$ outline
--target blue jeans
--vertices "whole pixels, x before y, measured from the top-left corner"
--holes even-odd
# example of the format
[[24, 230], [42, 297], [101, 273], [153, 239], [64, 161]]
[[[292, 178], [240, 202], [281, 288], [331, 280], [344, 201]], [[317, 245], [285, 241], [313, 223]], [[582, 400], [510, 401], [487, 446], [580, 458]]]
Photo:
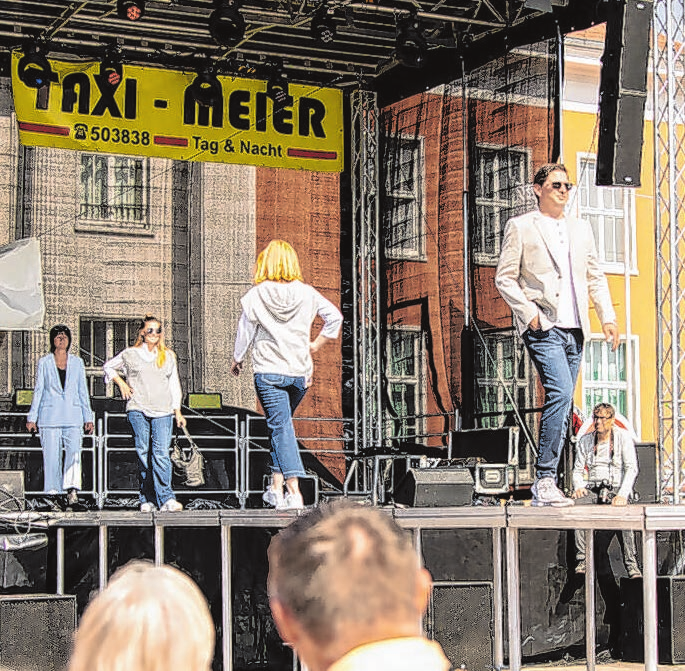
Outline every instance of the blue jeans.
[[168, 500], [176, 498], [171, 488], [172, 466], [169, 454], [173, 428], [173, 414], [157, 418], [152, 418], [139, 411], [129, 411], [128, 420], [133, 430], [135, 446], [137, 452], [140, 484], [140, 503], [150, 502], [160, 507]]
[[292, 419], [293, 413], [306, 394], [305, 377], [295, 377], [276, 374], [258, 374], [253, 377], [257, 395], [264, 410], [271, 445], [272, 471], [282, 473], [285, 478], [300, 477], [304, 476], [305, 472], [299, 452]]
[[540, 424], [540, 432], [536, 472], [538, 478], [552, 477], [556, 480], [558, 466], [566, 435], [576, 381], [582, 357], [583, 345], [583, 335], [580, 329], [562, 329], [554, 327], [548, 331], [533, 331], [529, 328], [522, 335], [530, 356], [538, 372], [545, 394], [544, 404]]

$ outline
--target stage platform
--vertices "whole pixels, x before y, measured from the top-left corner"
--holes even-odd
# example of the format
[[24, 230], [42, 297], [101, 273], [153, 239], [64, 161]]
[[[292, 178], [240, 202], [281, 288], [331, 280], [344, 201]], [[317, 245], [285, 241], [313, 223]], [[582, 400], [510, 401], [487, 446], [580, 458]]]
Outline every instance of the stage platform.
[[[455, 627], [443, 629], [444, 612], [450, 612], [449, 625], [454, 624], [454, 616], [474, 619], [472, 625], [482, 636], [487, 661], [481, 668], [548, 668], [537, 664], [523, 666], [524, 658], [537, 658], [563, 636], [586, 653], [588, 665], [577, 668], [637, 669], [678, 668], [685, 658], [658, 667], [657, 582], [665, 579], [657, 570], [657, 533], [685, 531], [685, 506], [649, 505], [537, 508], [519, 503], [511, 505], [487, 505], [429, 508], [379, 507], [414, 534], [417, 549], [434, 578], [434, 598], [428, 616], [428, 632], [451, 650], [453, 663], [463, 661], [471, 671], [478, 671], [480, 663], [453, 657], [462, 654]], [[233, 630], [240, 625], [246, 583], [261, 594], [258, 600], [250, 591], [258, 612], [269, 611], [265, 595], [266, 549], [271, 536], [298, 516], [301, 511], [219, 508], [145, 513], [133, 509], [91, 510], [76, 512], [23, 512], [2, 514], [5, 530], [19, 534], [42, 532], [50, 537], [56, 596], [75, 592], [69, 573], [72, 562], [91, 562], [92, 589], [102, 589], [120, 562], [137, 555], [124, 548], [137, 533], [147, 537], [148, 558], [158, 563], [176, 563], [194, 575], [212, 576], [216, 600], [215, 616], [221, 623], [221, 630], [232, 635], [219, 637], [217, 651], [223, 670], [248, 668], [237, 660], [244, 637]], [[589, 552], [585, 577], [574, 575], [571, 530], [588, 529], [588, 548], [594, 539], [590, 531], [614, 529], [639, 531], [644, 579], [638, 583], [616, 573], [615, 582], [639, 594], [644, 636], [644, 664], [594, 665], [594, 657], [607, 619], [596, 601], [596, 586], [601, 590], [602, 567], [595, 568]], [[673, 628], [682, 629], [684, 613], [674, 613]], [[685, 587], [685, 576], [668, 576], [672, 580]], [[682, 556], [670, 563], [683, 569]], [[573, 667], [554, 663], [549, 668]], [[448, 611], [440, 610], [446, 598]], [[465, 624], [467, 637], [473, 638]]]

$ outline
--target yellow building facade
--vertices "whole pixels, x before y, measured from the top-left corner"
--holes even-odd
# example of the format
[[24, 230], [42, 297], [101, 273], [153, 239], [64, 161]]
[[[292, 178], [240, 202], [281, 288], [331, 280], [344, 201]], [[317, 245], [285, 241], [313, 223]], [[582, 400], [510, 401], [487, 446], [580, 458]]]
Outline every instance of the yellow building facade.
[[655, 221], [654, 208], [654, 144], [650, 95], [647, 99], [642, 152], [641, 187], [595, 187], [599, 119], [598, 105], [601, 58], [604, 46], [603, 25], [567, 36], [565, 46], [565, 75], [562, 111], [562, 158], [576, 187], [570, 200], [573, 213], [589, 220], [595, 233], [599, 257], [609, 282], [621, 336], [620, 348], [614, 354], [603, 340], [600, 324], [595, 314], [591, 315], [593, 334], [585, 349], [585, 358], [576, 391], [575, 403], [586, 418], [597, 401], [609, 401], [630, 421], [640, 442], [656, 442], [658, 434], [658, 424], [656, 394], [657, 334]]

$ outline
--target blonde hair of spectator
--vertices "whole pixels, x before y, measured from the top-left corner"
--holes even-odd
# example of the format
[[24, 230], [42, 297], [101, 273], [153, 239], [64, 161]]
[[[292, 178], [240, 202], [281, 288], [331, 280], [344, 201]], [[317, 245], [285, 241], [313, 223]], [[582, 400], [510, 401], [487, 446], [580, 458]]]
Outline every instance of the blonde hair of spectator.
[[293, 247], [285, 241], [276, 239], [271, 241], [259, 255], [256, 262], [254, 281], [257, 284], [267, 280], [278, 282], [288, 282], [296, 280], [303, 281], [303, 278], [298, 257]]
[[269, 562], [268, 591], [270, 600], [280, 602], [317, 644], [324, 646], [342, 637], [352, 629], [371, 632], [388, 621], [414, 624], [420, 622], [424, 606], [416, 593], [422, 593], [425, 579], [420, 560], [409, 533], [398, 526], [388, 514], [379, 510], [342, 500], [329, 504], [322, 504], [303, 515], [273, 538], [268, 550]]
[[209, 671], [214, 654], [215, 630], [206, 599], [194, 581], [182, 572], [168, 565], [156, 566], [149, 562], [133, 561], [117, 571], [105, 589], [93, 599], [84, 612], [75, 636], [74, 649], [67, 671], [167, 671], [178, 669], [184, 671]]

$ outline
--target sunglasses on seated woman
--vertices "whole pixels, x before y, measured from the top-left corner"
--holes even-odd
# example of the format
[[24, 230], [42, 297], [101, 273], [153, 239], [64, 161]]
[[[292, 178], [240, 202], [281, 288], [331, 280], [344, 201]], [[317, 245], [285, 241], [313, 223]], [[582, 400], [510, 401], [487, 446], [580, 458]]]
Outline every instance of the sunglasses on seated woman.
[[151, 335], [155, 333], [159, 335], [162, 333], [162, 327], [160, 326], [157, 328], [150, 327], [145, 330], [144, 333], [148, 335]]

